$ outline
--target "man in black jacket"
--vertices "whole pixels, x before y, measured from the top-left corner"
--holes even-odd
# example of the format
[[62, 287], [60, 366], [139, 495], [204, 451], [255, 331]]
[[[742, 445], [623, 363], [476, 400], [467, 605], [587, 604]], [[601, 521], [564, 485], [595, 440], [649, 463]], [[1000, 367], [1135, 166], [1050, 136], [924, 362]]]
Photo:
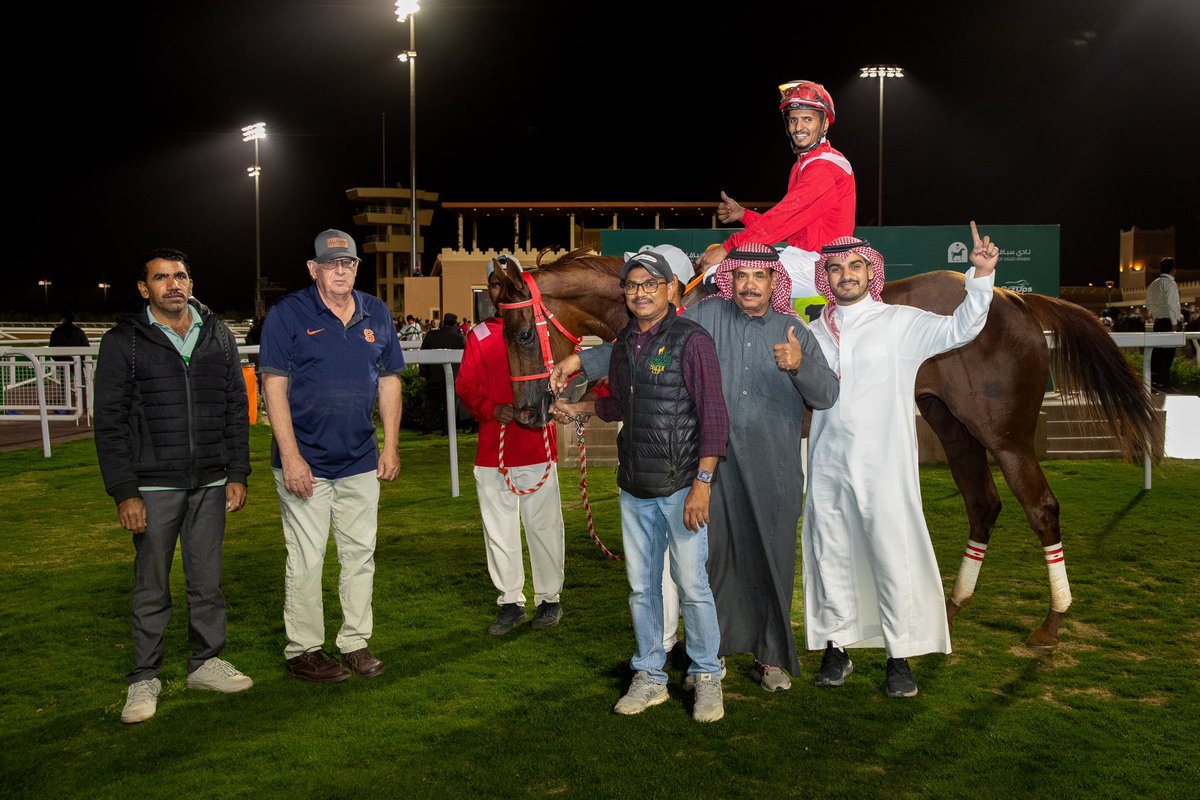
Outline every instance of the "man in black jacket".
[[[440, 429], [445, 435], [449, 433], [446, 420], [446, 378], [443, 364], [422, 364], [420, 368], [421, 376], [426, 384], [425, 416], [423, 422], [423, 433], [430, 433]], [[459, 329], [457, 314], [448, 313], [443, 316], [442, 326], [425, 334], [420, 350], [437, 349], [465, 350], [465, 338]], [[452, 373], [456, 381], [459, 372], [459, 364], [452, 366]]]
[[181, 543], [186, 576], [190, 653], [187, 687], [234, 693], [250, 688], [253, 681], [218, 656], [226, 642], [226, 606], [221, 592], [222, 552], [226, 513], [243, 508], [249, 471], [248, 404], [236, 341], [230, 329], [194, 298], [186, 254], [162, 248], [144, 258], [137, 287], [148, 304], [124, 317], [101, 339], [95, 381], [95, 441], [105, 489], [115, 500], [121, 525], [132, 533], [136, 553], [132, 620], [135, 666], [127, 677], [128, 689], [122, 722], [139, 723], [154, 716], [161, 687], [158, 677], [163, 659], [163, 638], [172, 610], [169, 575], [177, 538]]

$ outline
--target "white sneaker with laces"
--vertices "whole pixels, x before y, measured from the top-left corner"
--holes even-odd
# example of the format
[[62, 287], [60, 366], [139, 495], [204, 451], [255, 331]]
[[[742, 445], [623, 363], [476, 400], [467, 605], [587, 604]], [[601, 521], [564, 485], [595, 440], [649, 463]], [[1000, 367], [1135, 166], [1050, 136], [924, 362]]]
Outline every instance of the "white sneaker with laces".
[[[684, 689], [691, 692], [694, 688], [696, 676], [689, 674], [684, 679]], [[720, 679], [723, 680], [727, 674], [725, 656], [719, 657], [720, 671]]]
[[699, 674], [694, 682], [695, 697], [693, 709], [693, 719], [697, 722], [712, 722], [722, 719], [724, 715], [722, 683], [711, 674]]
[[127, 700], [121, 715], [122, 722], [126, 724], [140, 723], [153, 717], [156, 713], [157, 701], [161, 691], [161, 684], [158, 678], [147, 679], [130, 684], [127, 691]]
[[214, 657], [209, 659], [187, 677], [187, 686], [191, 689], [202, 689], [226, 693], [234, 693], [249, 689], [253, 684], [252, 679], [242, 673], [231, 664], [219, 658]]
[[645, 671], [638, 671], [635, 675], [628, 691], [618, 702], [613, 709], [615, 713], [625, 715], [632, 715], [640, 713], [652, 706], [668, 701], [668, 691], [666, 685], [653, 682]]

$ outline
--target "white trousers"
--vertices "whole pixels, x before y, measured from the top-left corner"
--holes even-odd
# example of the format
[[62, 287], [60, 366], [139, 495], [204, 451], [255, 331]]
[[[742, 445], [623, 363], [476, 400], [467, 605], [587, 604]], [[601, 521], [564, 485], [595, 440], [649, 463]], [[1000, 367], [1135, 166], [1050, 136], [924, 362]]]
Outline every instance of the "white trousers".
[[663, 613], [664, 627], [663, 646], [668, 655], [678, 640], [678, 632], [681, 612], [678, 588], [670, 576], [670, 554], [669, 549], [664, 556], [664, 563], [662, 585]]
[[[493, 583], [500, 593], [496, 601], [498, 605], [514, 603], [524, 606], [526, 599], [524, 592], [525, 578], [521, 533], [523, 522], [528, 547], [536, 604], [559, 601], [564, 581], [564, 525], [556, 464], [551, 464], [549, 474], [541, 488], [531, 494], [517, 495], [511, 491], [498, 468], [474, 466], [474, 474], [483, 525], [488, 568]], [[547, 470], [544, 464], [508, 468], [509, 478], [519, 490], [531, 489]]]
[[288, 640], [284, 657], [291, 658], [324, 646], [325, 632], [322, 593], [322, 574], [331, 528], [340, 566], [339, 593], [343, 622], [335, 640], [340, 653], [348, 653], [366, 647], [373, 630], [372, 594], [380, 485], [375, 470], [339, 479], [314, 478], [313, 496], [304, 500], [286, 491], [282, 470], [274, 469], [274, 475], [280, 502], [283, 529], [286, 546], [284, 623]]

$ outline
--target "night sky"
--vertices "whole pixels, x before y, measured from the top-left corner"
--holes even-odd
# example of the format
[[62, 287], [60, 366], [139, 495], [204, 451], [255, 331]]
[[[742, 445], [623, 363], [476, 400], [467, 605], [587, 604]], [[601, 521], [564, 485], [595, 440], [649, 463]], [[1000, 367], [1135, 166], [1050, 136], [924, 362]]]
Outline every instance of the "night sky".
[[[1175, 226], [1180, 267], [1200, 267], [1200, 56], [1200, 3], [1195, 0], [1072, 0], [813, 4], [424, 0], [417, 21], [417, 166], [419, 186], [449, 201], [717, 200], [722, 189], [741, 201], [774, 201], [783, 195], [791, 160], [777, 106], [779, 82], [800, 77], [825, 83], [839, 112], [829, 140], [849, 158], [858, 174], [858, 224], [875, 224], [879, 84], [857, 77], [865, 64], [899, 64], [907, 75], [885, 87], [884, 224], [1061, 224], [1063, 284], [1116, 278], [1120, 229]], [[345, 189], [408, 183], [408, 71], [395, 57], [410, 41], [389, 0], [171, 2], [37, 6], [20, 26], [10, 25], [4, 56], [8, 90], [9, 240], [0, 255], [12, 285], [0, 305], [0, 316], [45, 311], [41, 279], [51, 279], [49, 310], [101, 311], [100, 281], [110, 282], [109, 311], [131, 301], [140, 257], [153, 247], [176, 246], [191, 255], [196, 295], [220, 312], [252, 311], [255, 260], [253, 146], [241, 141], [241, 126], [265, 120], [270, 137], [261, 143], [263, 275], [292, 289], [304, 285], [313, 236], [327, 226], [356, 231]], [[451, 241], [455, 217], [440, 211], [425, 263]]]

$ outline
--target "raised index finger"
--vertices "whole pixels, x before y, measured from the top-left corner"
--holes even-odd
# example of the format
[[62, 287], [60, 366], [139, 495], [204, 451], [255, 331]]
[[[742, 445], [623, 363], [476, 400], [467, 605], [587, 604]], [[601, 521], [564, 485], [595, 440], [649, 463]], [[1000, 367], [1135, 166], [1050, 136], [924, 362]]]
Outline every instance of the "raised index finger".
[[970, 227], [973, 239], [973, 245], [977, 248], [982, 244], [975, 221], [973, 219], [970, 223]]

